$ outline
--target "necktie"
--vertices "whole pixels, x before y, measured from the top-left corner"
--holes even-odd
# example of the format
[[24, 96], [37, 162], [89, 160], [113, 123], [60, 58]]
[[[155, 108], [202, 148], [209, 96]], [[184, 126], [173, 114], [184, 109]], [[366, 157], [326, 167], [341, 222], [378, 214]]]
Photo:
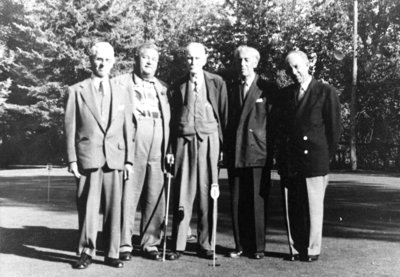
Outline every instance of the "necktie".
[[297, 99], [299, 102], [301, 101], [304, 95], [305, 91], [302, 86], [300, 86]]
[[243, 82], [242, 85], [242, 99], [244, 100], [248, 91], [249, 88], [247, 82]]
[[103, 84], [103, 81], [100, 81], [99, 88], [99, 90], [98, 90], [101, 97], [100, 106], [100, 112], [102, 117], [103, 117], [103, 113], [105, 109], [105, 96]]

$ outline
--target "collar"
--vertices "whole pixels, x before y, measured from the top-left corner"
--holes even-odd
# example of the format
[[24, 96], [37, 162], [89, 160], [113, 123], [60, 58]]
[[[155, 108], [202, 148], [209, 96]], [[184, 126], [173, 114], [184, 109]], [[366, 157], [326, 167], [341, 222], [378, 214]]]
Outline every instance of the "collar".
[[302, 91], [306, 91], [308, 88], [312, 80], [312, 76], [308, 76], [310, 77], [308, 78], [301, 84], [300, 83], [300, 87], [304, 90]]
[[150, 79], [144, 79], [135, 73], [134, 72], [134, 77], [135, 83], [140, 84], [142, 84], [146, 82], [154, 85], [156, 84], [156, 79], [157, 81], [156, 77], [154, 77]]
[[194, 83], [195, 80], [197, 83], [197, 85], [203, 84], [204, 82], [204, 73], [202, 72], [195, 75], [193, 74], [190, 74], [190, 82]]
[[110, 77], [106, 76], [102, 78], [99, 77], [93, 74], [92, 74], [91, 78], [94, 85], [97, 90], [99, 89], [100, 83], [102, 81], [109, 82], [109, 78]]
[[250, 86], [253, 82], [256, 76], [256, 74], [253, 75], [249, 78], [247, 80], [242, 78], [241, 77], [240, 81], [242, 85], [248, 84], [247, 85], [249, 88]]

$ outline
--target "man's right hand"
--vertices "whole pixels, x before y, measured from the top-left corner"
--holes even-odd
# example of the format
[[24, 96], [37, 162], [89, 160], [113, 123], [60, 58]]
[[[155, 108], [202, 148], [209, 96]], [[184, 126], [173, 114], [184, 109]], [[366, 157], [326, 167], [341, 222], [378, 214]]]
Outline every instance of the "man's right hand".
[[79, 179], [81, 176], [81, 174], [79, 172], [77, 162], [71, 162], [68, 167], [68, 171], [71, 173], [75, 176], [75, 178]]

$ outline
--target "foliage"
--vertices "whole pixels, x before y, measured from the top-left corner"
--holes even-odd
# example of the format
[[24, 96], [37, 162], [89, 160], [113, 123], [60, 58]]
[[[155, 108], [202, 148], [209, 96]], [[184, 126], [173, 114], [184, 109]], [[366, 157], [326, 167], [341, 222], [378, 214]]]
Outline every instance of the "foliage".
[[[314, 75], [335, 86], [341, 93], [344, 132], [341, 146], [345, 163], [348, 157], [349, 101], [352, 66], [352, 56], [353, 11], [352, 0], [226, 0], [221, 4], [211, 0], [51, 0], [2, 0], [0, 4], [0, 92], [0, 164], [63, 162], [63, 135], [62, 128], [64, 88], [91, 76], [86, 51], [94, 41], [103, 40], [108, 41], [114, 46], [117, 56], [114, 75], [132, 71], [135, 48], [141, 43], [148, 40], [156, 42], [161, 49], [158, 76], [170, 84], [184, 74], [183, 46], [190, 41], [199, 41], [206, 45], [209, 55], [206, 69], [219, 73], [228, 79], [234, 78], [233, 51], [239, 44], [248, 44], [258, 49], [262, 56], [257, 70], [263, 77], [277, 81], [281, 87], [290, 83], [284, 71], [283, 58], [287, 52], [296, 47], [315, 57]], [[360, 146], [359, 159], [363, 168], [382, 168], [400, 161], [398, 150], [392, 150], [400, 144], [399, 129], [400, 31], [400, 4], [395, 0], [359, 1], [359, 62], [357, 130], [357, 141]]]

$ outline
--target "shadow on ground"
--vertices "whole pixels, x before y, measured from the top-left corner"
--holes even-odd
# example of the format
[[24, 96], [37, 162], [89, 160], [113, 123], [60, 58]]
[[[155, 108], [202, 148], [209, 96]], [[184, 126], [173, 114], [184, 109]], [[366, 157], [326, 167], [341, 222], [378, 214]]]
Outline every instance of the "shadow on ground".
[[[378, 240], [391, 242], [400, 240], [399, 228], [400, 224], [400, 189], [387, 188], [384, 184], [380, 185], [363, 183], [334, 181], [330, 185], [327, 190], [325, 206], [324, 237], [358, 239]], [[49, 177], [0, 177], [0, 183], [1, 196], [0, 206], [15, 207], [33, 207], [45, 210], [69, 213], [75, 213], [75, 184], [72, 177], [52, 177], [50, 181], [50, 201], [47, 203]], [[72, 263], [77, 257], [58, 253], [57, 250], [74, 252], [77, 240], [77, 230], [71, 229], [51, 229], [39, 226], [24, 226], [23, 228], [13, 229], [0, 227], [0, 252], [55, 262]], [[268, 208], [267, 243], [274, 242], [275, 235], [285, 233], [285, 228], [282, 213], [282, 201], [279, 182], [274, 180], [269, 199]], [[227, 179], [220, 180], [221, 192], [219, 200], [219, 211], [218, 232], [231, 234], [231, 228], [229, 194]], [[225, 254], [232, 249], [220, 245], [216, 248], [218, 253]], [[267, 256], [283, 258], [283, 253], [266, 252]], [[195, 244], [188, 244], [188, 252], [195, 252]], [[192, 227], [196, 224], [195, 216]], [[282, 243], [280, 240], [275, 243]], [[44, 248], [38, 251], [37, 248]]]

